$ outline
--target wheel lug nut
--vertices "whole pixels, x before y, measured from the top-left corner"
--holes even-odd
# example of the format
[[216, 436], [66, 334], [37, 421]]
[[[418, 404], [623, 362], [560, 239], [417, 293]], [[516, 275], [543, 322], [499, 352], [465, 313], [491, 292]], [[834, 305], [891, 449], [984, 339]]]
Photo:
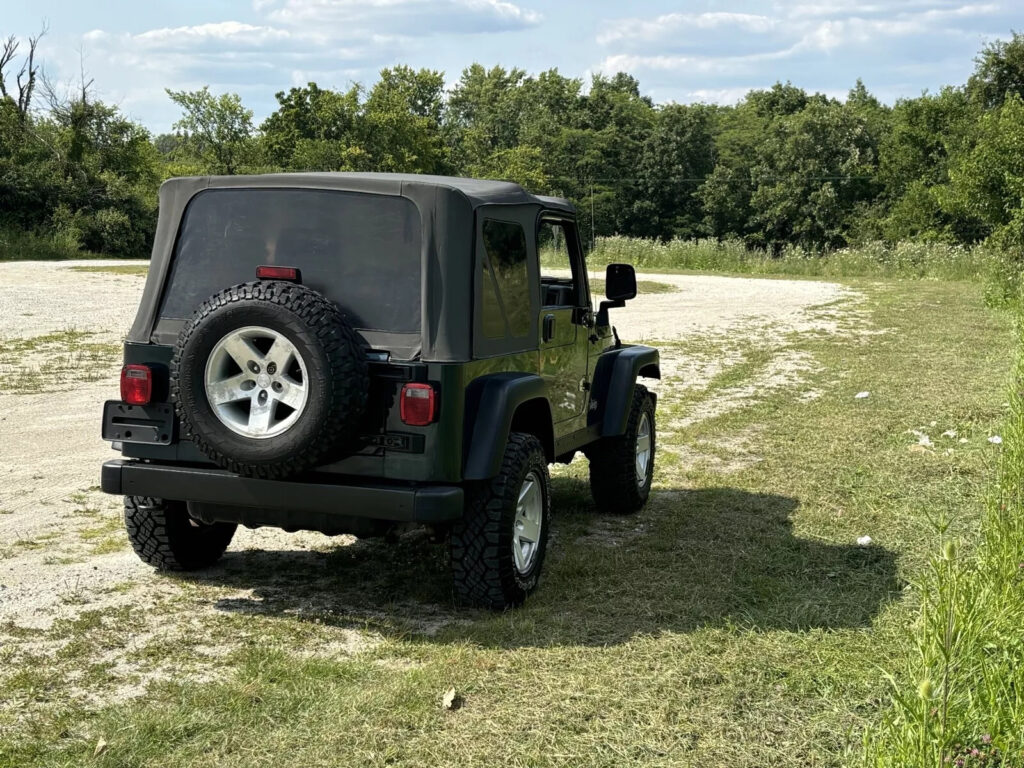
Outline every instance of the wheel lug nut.
[[270, 362], [267, 367], [267, 374], [273, 375], [277, 372], [277, 368], [276, 363]]
[[283, 390], [283, 386], [280, 382], [276, 381], [272, 383], [272, 387], [274, 391], [279, 393]]
[[250, 372], [258, 374], [260, 371], [260, 366], [254, 361], [249, 361], [248, 365]]

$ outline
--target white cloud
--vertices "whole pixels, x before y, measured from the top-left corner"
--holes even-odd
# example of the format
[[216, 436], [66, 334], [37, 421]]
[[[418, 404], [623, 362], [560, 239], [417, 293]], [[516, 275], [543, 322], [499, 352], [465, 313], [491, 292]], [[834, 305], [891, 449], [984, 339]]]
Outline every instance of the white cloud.
[[944, 10], [958, 7], [962, 0], [889, 0], [885, 2], [865, 2], [861, 0], [819, 0], [813, 3], [776, 3], [775, 8], [778, 14], [790, 18], [812, 18], [848, 16], [870, 16], [881, 15], [890, 17], [894, 15], [922, 11]]
[[609, 74], [621, 71], [632, 72], [643, 70], [651, 70], [671, 72], [684, 72], [690, 74], [735, 75], [755, 72], [766, 63], [790, 57], [795, 51], [791, 48], [778, 51], [759, 54], [732, 56], [649, 55], [621, 54], [606, 57], [597, 68], [598, 71]]
[[134, 36], [134, 40], [144, 45], [167, 49], [181, 49], [208, 42], [231, 45], [260, 46], [291, 39], [292, 35], [286, 30], [231, 21], [193, 26], [153, 29]]
[[765, 33], [773, 30], [780, 24], [779, 20], [768, 16], [742, 13], [722, 12], [709, 12], [699, 14], [673, 13], [662, 15], [652, 20], [636, 19], [628, 19], [615, 22], [598, 35], [597, 40], [601, 45], [622, 41], [649, 41], [662, 39], [692, 30], [709, 30], [728, 28], [757, 33]]
[[[650, 19], [630, 18], [610, 22], [597, 38], [599, 44], [621, 50], [605, 57], [600, 70], [620, 69], [732, 74], [748, 73], [765, 62], [796, 58], [812, 53], [830, 53], [842, 48], [873, 50], [891, 39], [965, 35], [959, 24], [965, 20], [993, 16], [1001, 10], [997, 3], [949, 4], [923, 0], [907, 0], [884, 6], [852, 0], [833, 0], [820, 5], [776, 6], [784, 15], [715, 12], [698, 14], [672, 13]], [[881, 13], [884, 7], [891, 12], [884, 18], [849, 14]]]
[[419, 34], [442, 32], [477, 32], [504, 31], [534, 26], [542, 20], [541, 14], [504, 0], [254, 0], [254, 9], [265, 15], [268, 21], [287, 26], [326, 29], [332, 26], [353, 24], [381, 26], [385, 23], [394, 29], [415, 31]]

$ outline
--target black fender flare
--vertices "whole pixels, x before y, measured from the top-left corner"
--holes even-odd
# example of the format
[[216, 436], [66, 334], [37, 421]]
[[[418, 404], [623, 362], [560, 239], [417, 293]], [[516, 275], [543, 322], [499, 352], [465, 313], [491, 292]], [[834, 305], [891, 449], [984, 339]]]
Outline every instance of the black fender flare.
[[518, 407], [531, 400], [542, 400], [550, 417], [550, 407], [547, 403], [547, 390], [543, 379], [536, 374], [516, 373], [497, 373], [480, 377], [471, 382], [467, 388], [465, 412], [467, 416], [464, 441], [465, 448], [463, 479], [468, 480], [484, 480], [494, 477], [500, 470], [502, 458], [508, 441], [514, 416]]
[[625, 431], [637, 376], [661, 380], [660, 357], [657, 349], [641, 345], [630, 345], [608, 350], [601, 355], [595, 368], [592, 399], [597, 401], [601, 436], [605, 437], [621, 435]]

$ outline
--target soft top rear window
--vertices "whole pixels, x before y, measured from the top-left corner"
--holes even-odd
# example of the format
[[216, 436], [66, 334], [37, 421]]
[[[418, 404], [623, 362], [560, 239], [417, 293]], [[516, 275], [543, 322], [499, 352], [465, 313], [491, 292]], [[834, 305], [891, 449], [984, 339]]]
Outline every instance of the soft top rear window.
[[203, 191], [195, 196], [186, 209], [181, 225], [160, 314], [165, 319], [188, 319], [203, 300], [230, 286], [255, 280], [258, 265], [277, 265], [300, 268], [303, 284], [320, 292], [339, 305], [357, 329], [407, 333], [420, 331], [421, 224], [417, 207], [408, 199], [384, 195], [308, 189], [258, 189], [228, 188]]

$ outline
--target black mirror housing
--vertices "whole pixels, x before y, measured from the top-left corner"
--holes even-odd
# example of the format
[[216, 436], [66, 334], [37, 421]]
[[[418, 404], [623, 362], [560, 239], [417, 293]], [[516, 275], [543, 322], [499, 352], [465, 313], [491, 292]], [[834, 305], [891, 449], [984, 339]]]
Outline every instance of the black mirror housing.
[[606, 272], [606, 284], [605, 288], [606, 298], [612, 301], [624, 301], [632, 299], [637, 295], [636, 277], [634, 267], [628, 264], [615, 263], [607, 265]]

